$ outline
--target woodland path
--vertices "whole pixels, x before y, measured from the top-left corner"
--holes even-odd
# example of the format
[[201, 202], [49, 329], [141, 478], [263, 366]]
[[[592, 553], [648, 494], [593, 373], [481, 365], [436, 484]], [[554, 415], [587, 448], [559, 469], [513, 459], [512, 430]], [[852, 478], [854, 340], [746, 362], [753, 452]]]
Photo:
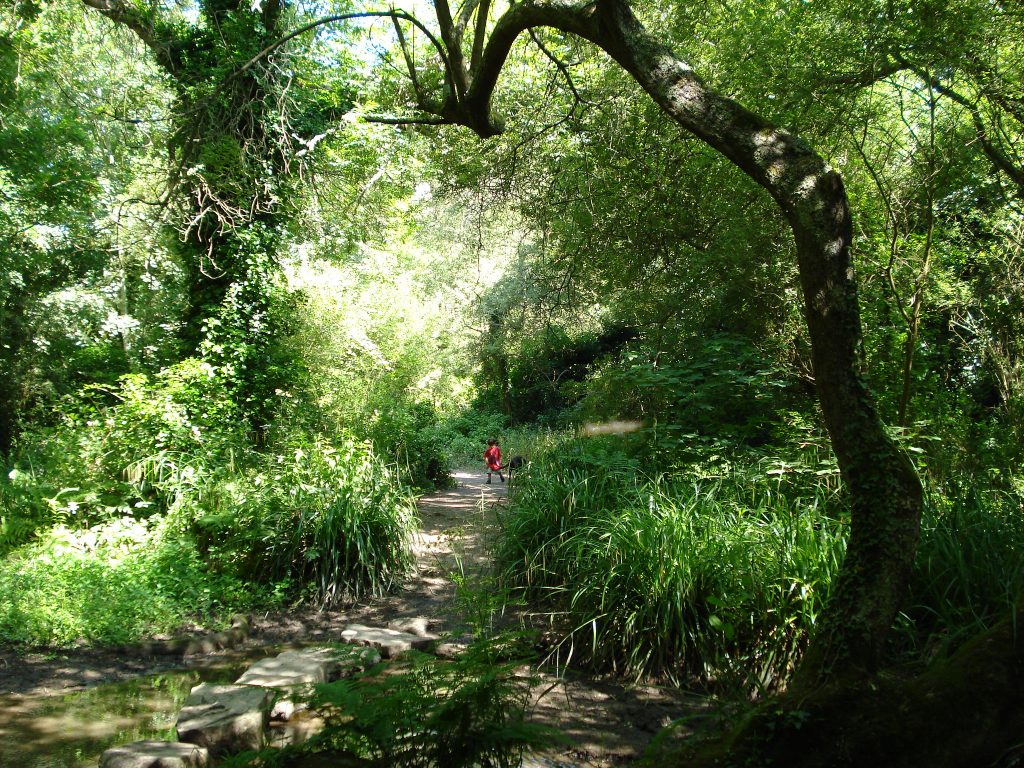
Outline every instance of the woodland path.
[[[163, 657], [81, 649], [49, 654], [14, 654], [0, 650], [0, 696], [6, 707], [107, 683], [177, 669], [217, 663], [271, 646], [338, 640], [347, 624], [388, 625], [417, 632], [446, 633], [459, 628], [456, 588], [450, 574], [462, 573], [467, 584], [485, 584], [491, 563], [486, 543], [507, 503], [507, 486], [494, 480], [489, 486], [482, 471], [456, 471], [456, 487], [423, 497], [419, 503], [421, 526], [414, 543], [416, 569], [390, 596], [334, 611], [296, 610], [255, 616], [250, 636], [239, 648], [200, 657]], [[531, 718], [552, 725], [567, 737], [567, 744], [546, 755], [528, 759], [524, 766], [606, 766], [626, 764], [637, 757], [658, 730], [679, 717], [708, 712], [704, 699], [657, 686], [630, 685], [562, 669], [557, 677], [551, 668], [542, 669]], [[523, 620], [535, 618], [524, 612]]]
[[[565, 746], [543, 757], [527, 760], [523, 766], [606, 766], [626, 764], [640, 755], [655, 734], [678, 717], [706, 713], [706, 700], [671, 689], [644, 685], [630, 685], [562, 669], [559, 675], [546, 668], [540, 672], [531, 718], [555, 727], [569, 740]], [[398, 626], [417, 617], [431, 617], [430, 629], [444, 631], [454, 628], [447, 622], [455, 620], [455, 587], [448, 574], [461, 572], [469, 585], [484, 583], [492, 565], [487, 541], [498, 525], [498, 515], [507, 510], [508, 485], [499, 483], [497, 477], [488, 485], [482, 472], [465, 470], [454, 473], [458, 486], [420, 499], [421, 532], [416, 544], [417, 572], [395, 595], [376, 603], [382, 619]]]

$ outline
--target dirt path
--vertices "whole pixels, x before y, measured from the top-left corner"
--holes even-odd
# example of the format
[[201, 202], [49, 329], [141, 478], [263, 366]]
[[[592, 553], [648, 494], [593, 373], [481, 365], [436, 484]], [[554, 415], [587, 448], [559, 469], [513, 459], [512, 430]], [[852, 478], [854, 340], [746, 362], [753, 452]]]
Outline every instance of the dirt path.
[[[201, 657], [160, 657], [84, 650], [45, 654], [16, 654], [0, 651], [0, 697], [8, 700], [52, 695], [182, 667], [195, 667], [240, 655], [256, 653], [267, 646], [339, 640], [341, 631], [350, 623], [388, 625], [414, 632], [449, 633], [461, 626], [456, 611], [456, 587], [449, 575], [461, 572], [468, 584], [479, 583], [490, 567], [486, 541], [496, 525], [498, 511], [507, 504], [507, 486], [497, 482], [485, 484], [483, 472], [456, 472], [457, 487], [422, 498], [420, 504], [421, 529], [415, 541], [416, 570], [392, 595], [343, 610], [329, 611], [302, 610], [255, 616], [250, 637], [238, 648]], [[567, 745], [553, 753], [532, 758], [523, 766], [603, 766], [623, 764], [637, 757], [656, 732], [676, 718], [705, 711], [704, 701], [670, 689], [629, 685], [579, 674], [560, 676], [542, 670], [532, 717], [557, 728], [568, 738]]]

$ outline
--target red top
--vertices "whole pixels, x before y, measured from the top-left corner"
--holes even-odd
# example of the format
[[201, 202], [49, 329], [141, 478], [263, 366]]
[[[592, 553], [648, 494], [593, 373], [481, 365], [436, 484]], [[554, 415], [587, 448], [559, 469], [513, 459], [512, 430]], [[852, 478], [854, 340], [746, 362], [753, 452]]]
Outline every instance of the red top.
[[489, 469], [493, 471], [500, 470], [501, 468], [501, 451], [499, 445], [495, 445], [488, 447], [484, 454], [484, 459]]

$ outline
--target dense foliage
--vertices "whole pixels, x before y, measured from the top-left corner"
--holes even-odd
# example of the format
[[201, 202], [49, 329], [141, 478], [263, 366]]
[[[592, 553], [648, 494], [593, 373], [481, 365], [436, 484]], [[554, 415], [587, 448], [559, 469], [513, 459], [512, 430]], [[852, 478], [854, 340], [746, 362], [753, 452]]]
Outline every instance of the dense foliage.
[[[482, 41], [507, 6], [470, 0], [420, 27], [407, 12], [351, 2], [48, 0], [0, 7], [0, 643], [22, 646], [124, 643], [193, 625], [222, 623], [233, 610], [308, 602], [325, 608], [386, 593], [410, 567], [415, 493], [451, 483], [451, 470], [477, 462], [488, 437], [528, 460], [500, 517], [498, 595], [529, 598], [558, 630], [550, 658], [758, 695], [785, 689], [841, 580], [856, 503], [831, 447], [819, 395], [830, 385], [814, 368], [807, 320], [827, 297], [802, 295], [799, 245], [778, 200], [711, 146], [690, 135], [594, 45], [540, 25], [517, 37], [490, 104], [504, 122], [473, 123], [467, 83], [487, 70]], [[888, 0], [630, 4], [654, 36], [679, 51], [710, 86], [798, 136], [840, 174], [854, 214], [851, 244], [862, 324], [857, 365], [895, 442], [909, 453], [926, 492], [921, 537], [884, 660], [919, 668], [945, 658], [1024, 600], [1024, 100], [1024, 16], [1014, 3]], [[339, 684], [323, 700], [360, 713], [332, 724], [323, 747], [406, 764], [506, 764], [521, 746], [522, 688], [509, 667], [413, 665], [405, 676]], [[440, 741], [434, 724], [457, 716], [460, 739]], [[571, 3], [522, 2], [508, 11], [567, 9]]]
[[[842, 560], [848, 522], [833, 463], [812, 440], [786, 462], [775, 452], [748, 449], [730, 460], [699, 444], [681, 464], [662, 460], [654, 473], [644, 473], [645, 454], [623, 451], [620, 439], [588, 438], [578, 444], [562, 438], [537, 457], [519, 479], [513, 508], [504, 520], [497, 555], [506, 585], [517, 587], [546, 610], [565, 635], [553, 654], [564, 661], [574, 658], [638, 677], [652, 675], [707, 684], [726, 690], [763, 693], [780, 687], [790, 674], [827, 600]], [[1021, 497], [971, 488], [951, 488], [931, 494], [910, 595], [893, 637], [893, 653], [919, 660], [945, 654], [976, 632], [998, 621], [1024, 593], [1024, 572], [1018, 552], [1024, 533], [1019, 513]]]

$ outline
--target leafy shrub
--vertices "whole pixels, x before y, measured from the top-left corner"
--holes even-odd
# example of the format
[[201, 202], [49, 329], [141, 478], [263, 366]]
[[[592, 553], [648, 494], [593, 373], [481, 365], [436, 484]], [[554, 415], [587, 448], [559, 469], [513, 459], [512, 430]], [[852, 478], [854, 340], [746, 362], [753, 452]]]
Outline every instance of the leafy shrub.
[[188, 620], [205, 619], [215, 611], [226, 613], [266, 601], [266, 596], [229, 577], [209, 573], [195, 548], [186, 540], [165, 537], [159, 520], [139, 521], [124, 517], [80, 531], [57, 526], [37, 542], [17, 551], [0, 564], [0, 591], [6, 598], [0, 602], [0, 641], [17, 645], [68, 646], [81, 641], [106, 644], [126, 643], [154, 633], [172, 631]]
[[586, 391], [577, 408], [579, 419], [600, 421], [611, 418], [639, 419], [647, 425], [654, 461], [664, 462], [666, 457], [681, 464], [696, 457], [702, 448], [726, 443], [755, 446], [764, 445], [776, 439], [780, 424], [776, 414], [787, 409], [794, 397], [788, 390], [790, 381], [771, 359], [742, 337], [721, 334], [706, 338], [695, 338], [686, 343], [686, 355], [671, 361], [656, 350], [633, 348], [598, 370], [588, 382]]
[[[216, 369], [196, 361], [186, 361], [152, 377], [123, 377], [112, 405], [83, 405], [55, 430], [35, 434], [0, 487], [0, 553], [24, 546], [10, 555], [5, 583], [16, 605], [7, 616], [9, 639], [25, 643], [65, 643], [79, 636], [91, 641], [112, 642], [182, 620], [183, 606], [191, 605], [201, 614], [219, 605], [232, 609], [251, 601], [239, 592], [245, 583], [258, 603], [286, 593], [314, 598], [323, 603], [385, 591], [410, 564], [409, 537], [415, 522], [413, 499], [368, 445], [343, 435], [333, 442], [297, 431], [283, 434], [276, 446], [254, 449]], [[110, 611], [111, 623], [81, 617], [79, 608], [51, 612], [62, 598], [31, 605], [32, 592], [47, 596], [52, 588], [76, 605], [123, 604], [131, 616]], [[121, 556], [109, 547], [91, 547], [95, 532], [131, 520], [140, 537]], [[85, 547], [88, 557], [73, 559], [71, 554]], [[191, 584], [201, 584], [201, 592], [189, 597]], [[53, 584], [44, 584], [49, 567]], [[22, 546], [39, 536], [38, 545]]]
[[503, 434], [507, 425], [507, 418], [502, 414], [494, 412], [469, 409], [448, 420], [445, 424], [449, 449], [453, 465], [462, 467], [479, 465], [483, 451], [486, 445], [486, 440]]
[[381, 454], [392, 458], [409, 483], [415, 486], [434, 488], [448, 487], [452, 479], [449, 472], [450, 454], [443, 430], [438, 429], [438, 415], [432, 407], [426, 404], [399, 400], [383, 405], [375, 411], [374, 417], [371, 421], [368, 436]]
[[[643, 477], [635, 460], [609, 440], [560, 447], [533, 460], [504, 519], [496, 556], [505, 582], [545, 605], [565, 627], [563, 646], [578, 658], [632, 675], [661, 674], [729, 684], [748, 691], [770, 689], [782, 683], [802, 651], [828, 596], [845, 549], [846, 515], [837, 469], [827, 446], [809, 438], [801, 450], [785, 457], [767, 454], [710, 455], [673, 476]], [[965, 482], [941, 487], [930, 483], [922, 523], [922, 533], [904, 613], [897, 619], [893, 650], [927, 661], [953, 651], [962, 641], [997, 622], [1024, 599], [1024, 567], [1019, 554], [1024, 545], [1024, 493]]]
[[[192, 492], [210, 470], [230, 461], [246, 447], [246, 440], [236, 412], [215, 368], [191, 358], [164, 370], [152, 378], [140, 374], [122, 377], [118, 388], [109, 393], [91, 387], [85, 394], [90, 400], [78, 404], [58, 427], [26, 435], [7, 483], [0, 487], [0, 512], [14, 544], [26, 540], [23, 522], [31, 519], [37, 531], [59, 522], [74, 527], [85, 527], [122, 516], [141, 517], [170, 507], [182, 493]], [[114, 399], [112, 406], [95, 401], [100, 397]]]

